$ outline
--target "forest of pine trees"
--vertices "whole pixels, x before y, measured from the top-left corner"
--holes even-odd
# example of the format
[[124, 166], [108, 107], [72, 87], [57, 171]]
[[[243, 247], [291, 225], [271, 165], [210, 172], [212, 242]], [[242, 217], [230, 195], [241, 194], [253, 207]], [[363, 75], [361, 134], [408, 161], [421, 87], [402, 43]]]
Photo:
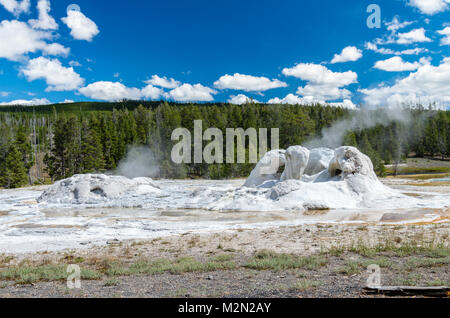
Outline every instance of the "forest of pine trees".
[[[172, 130], [182, 127], [193, 131], [194, 120], [203, 120], [203, 128], [216, 127], [225, 132], [225, 128], [280, 128], [280, 148], [302, 144], [308, 140], [320, 135], [321, 131], [338, 120], [352, 116], [354, 111], [335, 107], [290, 105], [269, 105], [247, 104], [242, 106], [225, 104], [184, 105], [163, 103], [139, 105], [131, 102], [118, 104], [103, 104], [96, 109], [76, 109], [76, 104], [70, 108], [53, 107], [44, 111], [38, 107], [0, 109], [0, 187], [13, 188], [63, 179], [81, 173], [113, 171], [126, 155], [130, 146], [149, 146], [159, 163], [159, 178], [209, 178], [216, 179], [248, 176], [254, 165], [250, 164], [174, 164], [170, 158], [172, 147], [176, 142], [171, 141]], [[383, 174], [385, 164], [397, 163], [409, 156], [449, 158], [450, 154], [450, 112], [419, 109], [408, 110], [411, 120], [407, 123], [393, 121], [366, 129], [348, 130], [343, 144], [359, 147], [361, 151], [370, 156], [378, 173]]]

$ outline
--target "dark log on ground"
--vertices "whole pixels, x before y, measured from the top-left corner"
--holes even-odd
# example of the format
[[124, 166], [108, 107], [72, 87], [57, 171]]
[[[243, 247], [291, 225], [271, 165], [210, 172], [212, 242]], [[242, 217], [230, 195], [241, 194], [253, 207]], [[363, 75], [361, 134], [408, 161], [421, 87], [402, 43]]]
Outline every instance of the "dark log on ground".
[[390, 296], [418, 296], [441, 297], [450, 297], [450, 287], [446, 286], [430, 287], [423, 287], [401, 286], [381, 286], [379, 287], [368, 287], [364, 288], [365, 292], [371, 294], [382, 294]]

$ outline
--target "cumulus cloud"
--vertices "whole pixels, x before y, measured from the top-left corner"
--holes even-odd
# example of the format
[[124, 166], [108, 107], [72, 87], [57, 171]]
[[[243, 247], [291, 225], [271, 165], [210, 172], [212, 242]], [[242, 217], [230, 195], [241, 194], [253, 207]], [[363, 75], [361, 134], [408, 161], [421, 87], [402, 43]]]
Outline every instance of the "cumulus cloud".
[[334, 72], [322, 65], [310, 63], [301, 63], [292, 68], [287, 68], [283, 69], [282, 73], [287, 76], [292, 76], [308, 82], [306, 86], [297, 88], [297, 94], [307, 97], [313, 98], [315, 100], [322, 100], [324, 101], [349, 98], [351, 94], [349, 90], [342, 88], [344, 87], [357, 82], [357, 75], [354, 71], [340, 72]]
[[353, 46], [349, 46], [345, 48], [344, 48], [340, 54], [335, 54], [334, 57], [331, 62], [332, 64], [339, 63], [348, 62], [352, 61], [353, 62], [359, 60], [363, 55], [361, 50]]
[[67, 13], [67, 17], [60, 19], [71, 29], [70, 33], [74, 39], [81, 40], [85, 40], [90, 42], [100, 32], [95, 22], [90, 19], [84, 15], [81, 11], [69, 10]]
[[43, 48], [43, 53], [47, 55], [67, 57], [70, 52], [70, 48], [67, 48], [60, 44], [56, 43], [52, 43], [47, 45]]
[[409, 0], [408, 3], [411, 6], [418, 8], [423, 14], [432, 15], [436, 14], [437, 13], [442, 12], [448, 9], [448, 5], [450, 2], [450, 0]]
[[291, 68], [286, 68], [282, 70], [282, 73], [287, 76], [292, 76], [309, 82], [315, 84], [320, 85], [324, 84], [325, 85], [329, 84], [334, 86], [339, 87], [345, 86], [357, 82], [357, 75], [354, 71], [340, 72], [333, 72], [323, 65], [310, 63], [301, 63]]
[[219, 89], [227, 89], [240, 90], [248, 92], [260, 92], [282, 87], [287, 87], [287, 84], [283, 82], [276, 79], [271, 80], [265, 77], [258, 77], [236, 73], [237, 74], [231, 75], [225, 75], [219, 78], [214, 84], [215, 87]]
[[412, 71], [416, 70], [421, 66], [430, 62], [427, 58], [423, 58], [418, 62], [416, 62], [412, 63], [403, 61], [402, 57], [396, 56], [386, 60], [378, 61], [375, 63], [374, 68], [385, 71], [389, 72], [393, 72]]
[[228, 103], [239, 105], [245, 104], [253, 102], [255, 103], [259, 103], [259, 101], [252, 99], [243, 94], [238, 94], [240, 95], [233, 95], [228, 99]]
[[278, 98], [269, 99], [268, 104], [279, 104], [302, 105], [306, 105], [321, 104], [326, 106], [337, 107], [352, 109], [356, 109], [356, 105], [352, 101], [348, 99], [343, 100], [342, 102], [328, 103], [322, 100], [317, 100], [311, 96], [305, 97], [300, 97], [293, 94], [289, 94], [282, 99]]
[[10, 21], [5, 20], [0, 23], [0, 58], [4, 58], [15, 61], [20, 60], [24, 54], [44, 49], [47, 45], [46, 40], [51, 39], [52, 35], [48, 32], [40, 31], [30, 28], [28, 24], [16, 20]]
[[388, 27], [386, 28], [393, 33], [395, 33], [400, 29], [404, 28], [414, 23], [415, 22], [409, 21], [400, 22], [398, 16], [395, 16], [392, 21], [388, 22], [387, 22], [384, 24]]
[[143, 98], [144, 97], [153, 100], [157, 100], [162, 98], [162, 97], [166, 96], [166, 93], [161, 88], [153, 86], [154, 85], [149, 84], [141, 90]]
[[46, 91], [67, 91], [74, 90], [83, 85], [84, 79], [80, 77], [80, 75], [76, 73], [72, 67], [64, 67], [58, 59], [48, 59], [43, 57], [39, 57], [28, 61], [27, 66], [23, 66], [20, 71], [27, 79], [29, 81], [40, 79], [44, 79], [48, 86]]
[[140, 89], [127, 87], [119, 82], [100, 81], [88, 85], [88, 86], [79, 89], [79, 92], [83, 95], [90, 98], [98, 100], [111, 101], [117, 101], [125, 99], [138, 100], [142, 98], [142, 93]]
[[348, 99], [346, 99], [341, 102], [333, 103], [329, 103], [327, 104], [328, 106], [337, 107], [345, 108], [350, 109], [357, 109], [356, 105], [350, 100]]
[[172, 78], [168, 79], [167, 77], [162, 77], [162, 78], [157, 75], [153, 75], [151, 79], [145, 81], [145, 83], [151, 85], [168, 89], [173, 89], [181, 85], [181, 83]]
[[400, 51], [396, 51], [391, 49], [378, 47], [375, 43], [367, 42], [365, 46], [367, 50], [370, 50], [380, 54], [387, 55], [418, 55], [424, 53], [429, 52], [429, 50], [425, 48], [419, 48], [407, 49]]
[[448, 26], [442, 30], [438, 31], [439, 34], [445, 36], [440, 42], [441, 45], [450, 45], [450, 27]]
[[73, 60], [69, 62], [69, 65], [73, 67], [79, 67], [83, 65], [77, 61]]
[[37, 20], [29, 20], [28, 22], [34, 29], [53, 30], [54, 30], [58, 29], [58, 25], [54, 19], [54, 18], [49, 15], [49, 13], [51, 9], [49, 0], [39, 0], [37, 6], [39, 14], [39, 16]]
[[384, 85], [371, 89], [363, 89], [359, 91], [365, 95], [364, 100], [368, 106], [397, 106], [404, 103], [422, 103], [426, 104], [435, 102], [450, 106], [450, 58], [448, 57], [443, 59], [440, 65], [436, 66], [429, 64], [425, 64], [419, 67], [417, 71], [410, 74], [406, 77], [398, 80], [391, 86]]
[[296, 104], [303, 105], [309, 105], [313, 103], [314, 103], [314, 99], [310, 98], [302, 98], [291, 93], [285, 97], [281, 99], [277, 97], [269, 100], [267, 104], [285, 104], [298, 105]]
[[10, 105], [19, 106], [32, 106], [47, 105], [52, 103], [48, 100], [49, 99], [43, 98], [42, 99], [22, 100], [15, 100], [8, 102], [0, 102], [0, 105], [5, 106], [12, 106]]
[[28, 13], [30, 8], [30, 0], [24, 0], [20, 1], [16, 0], [0, 0], [0, 4], [8, 11], [12, 13], [17, 17], [21, 15], [20, 14], [24, 13]]
[[206, 102], [214, 100], [213, 95], [218, 93], [216, 91], [208, 87], [206, 87], [200, 84], [190, 85], [192, 84], [184, 84], [170, 91], [168, 95], [171, 98], [176, 101], [183, 102], [200, 101], [204, 101]]
[[415, 29], [409, 32], [405, 33], [399, 33], [397, 43], [400, 44], [410, 44], [414, 43], [431, 42], [432, 40], [428, 38], [425, 34], [425, 29], [423, 28], [418, 28], [420, 29]]

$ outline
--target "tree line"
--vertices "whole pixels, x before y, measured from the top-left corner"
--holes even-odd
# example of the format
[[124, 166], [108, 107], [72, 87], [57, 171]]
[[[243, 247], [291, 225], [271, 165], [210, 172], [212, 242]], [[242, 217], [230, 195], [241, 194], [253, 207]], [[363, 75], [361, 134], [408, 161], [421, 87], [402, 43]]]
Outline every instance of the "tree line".
[[[58, 180], [82, 173], [113, 171], [126, 156], [130, 146], [145, 146], [151, 149], [159, 167], [158, 178], [209, 178], [216, 179], [242, 177], [248, 176], [255, 164], [174, 164], [171, 159], [171, 151], [176, 141], [170, 140], [173, 130], [180, 127], [187, 128], [193, 133], [194, 120], [203, 120], [203, 129], [214, 127], [219, 129], [225, 134], [227, 128], [269, 128], [280, 128], [280, 147], [284, 149], [292, 145], [300, 145], [313, 138], [320, 136], [323, 129], [331, 126], [337, 121], [352, 117], [356, 111], [335, 107], [320, 106], [246, 104], [241, 106], [226, 104], [184, 104], [123, 102], [118, 104], [101, 104], [95, 109], [86, 109], [86, 104], [73, 104], [65, 108], [52, 106], [51, 111], [48, 107], [43, 111], [40, 107], [26, 108], [12, 108], [0, 110], [0, 187], [12, 188]], [[385, 164], [397, 163], [412, 155], [420, 157], [427, 156], [439, 156], [443, 158], [450, 156], [450, 112], [424, 109], [420, 107], [413, 110], [405, 110], [410, 118], [409, 122], [395, 121], [381, 123], [369, 128], [351, 128], [346, 133], [342, 144], [355, 146], [371, 157], [377, 172], [383, 174]]]

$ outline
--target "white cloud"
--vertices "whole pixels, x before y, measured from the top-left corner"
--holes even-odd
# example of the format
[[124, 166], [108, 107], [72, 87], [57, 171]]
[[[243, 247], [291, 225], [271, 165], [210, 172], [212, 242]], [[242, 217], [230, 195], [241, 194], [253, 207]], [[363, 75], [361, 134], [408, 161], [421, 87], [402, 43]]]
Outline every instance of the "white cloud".
[[383, 48], [379, 48], [376, 44], [369, 42], [367, 42], [365, 46], [367, 50], [370, 50], [380, 54], [387, 55], [418, 55], [424, 53], [429, 52], [429, 50], [425, 48], [421, 48], [407, 49], [400, 51], [395, 51], [391, 49]]
[[450, 58], [448, 57], [443, 59], [440, 65], [436, 66], [429, 64], [422, 65], [417, 71], [404, 78], [398, 80], [391, 86], [382, 85], [372, 89], [363, 89], [359, 91], [366, 95], [364, 99], [367, 104], [371, 106], [397, 106], [403, 103], [422, 103], [427, 104], [433, 102], [439, 103], [450, 106]]
[[374, 68], [389, 72], [393, 72], [412, 71], [416, 70], [423, 65], [428, 64], [429, 60], [425, 58], [420, 59], [420, 60], [421, 61], [412, 63], [403, 61], [402, 57], [396, 56], [386, 60], [378, 61], [375, 63]]
[[1, 93], [0, 91], [0, 96], [5, 97], [9, 96], [11, 93], [9, 92], [2, 91]]
[[138, 100], [142, 98], [142, 93], [140, 89], [127, 87], [119, 82], [100, 81], [88, 85], [88, 86], [79, 89], [79, 92], [83, 95], [90, 98], [98, 100], [111, 101], [117, 101], [125, 99]]
[[49, 55], [56, 56], [60, 56], [67, 57], [70, 52], [70, 48], [67, 48], [60, 44], [56, 43], [52, 43], [45, 46], [43, 50], [44, 54]]
[[73, 67], [78, 67], [83, 66], [77, 61], [71, 61], [70, 60], [69, 65]]
[[393, 33], [395, 33], [400, 29], [404, 28], [414, 23], [415, 22], [409, 21], [400, 22], [398, 16], [395, 16], [391, 22], [387, 22], [384, 24], [388, 27], [386, 28]]
[[415, 29], [409, 32], [405, 33], [399, 33], [397, 43], [400, 44], [410, 44], [414, 43], [431, 42], [432, 40], [427, 37], [426, 37], [424, 28], [418, 28], [420, 29]]
[[42, 99], [22, 100], [16, 100], [8, 102], [0, 102], [0, 105], [5, 106], [17, 105], [24, 106], [32, 106], [47, 105], [52, 103], [48, 100], [49, 99], [43, 98]]
[[69, 10], [67, 13], [67, 17], [62, 18], [62, 21], [71, 29], [70, 33], [74, 39], [81, 40], [85, 40], [90, 42], [100, 32], [97, 26], [94, 21], [85, 16], [82, 12], [73, 10]]
[[416, 48], [412, 49], [407, 49], [399, 52], [401, 56], [402, 55], [418, 55], [424, 53], [429, 52], [429, 50], [424, 48]]
[[0, 4], [8, 11], [12, 13], [17, 17], [22, 13], [27, 13], [29, 12], [30, 4], [30, 0], [24, 0], [20, 1], [14, 0], [0, 0]]
[[334, 72], [330, 70], [324, 66], [319, 64], [307, 63], [301, 63], [291, 68], [286, 68], [282, 70], [282, 73], [287, 76], [291, 76], [307, 81], [314, 84], [321, 85], [332, 85], [338, 87], [342, 87], [357, 82], [357, 74], [351, 71], [343, 72]]
[[149, 84], [141, 90], [143, 96], [152, 100], [157, 100], [162, 98], [160, 97], [165, 97], [166, 95], [166, 93], [162, 89]]
[[151, 79], [145, 81], [145, 83], [151, 85], [169, 89], [173, 89], [181, 85], [181, 83], [172, 78], [168, 79], [167, 77], [162, 77], [162, 78], [157, 75], [153, 75]]
[[353, 46], [349, 46], [345, 48], [344, 48], [340, 54], [335, 54], [334, 57], [331, 62], [332, 64], [352, 61], [353, 62], [359, 60], [363, 55], [362, 56], [362, 51]]
[[49, 59], [42, 57], [38, 57], [38, 58], [30, 60], [26, 66], [22, 67], [20, 72], [26, 77], [28, 81], [31, 81], [39, 79], [44, 79], [48, 86], [46, 91], [65, 91], [74, 90], [83, 85], [84, 81], [74, 70], [72, 67], [64, 67], [58, 59]]
[[448, 0], [409, 0], [408, 4], [411, 6], [418, 8], [422, 13], [429, 15], [433, 15], [437, 13], [442, 12], [448, 9], [448, 3], [450, 3], [450, 1]]
[[445, 36], [440, 42], [441, 45], [450, 45], [450, 27], [448, 26], [442, 30], [438, 31], [439, 34]]
[[357, 109], [357, 107], [351, 100], [347, 99], [343, 100], [343, 102], [331, 103], [329, 103], [326, 105], [334, 107], [338, 107], [350, 109]]
[[54, 19], [54, 18], [49, 15], [49, 13], [51, 9], [49, 0], [39, 0], [37, 6], [39, 13], [39, 18], [36, 20], [29, 20], [28, 23], [35, 29], [51, 30], [55, 30], [58, 29], [58, 25]]
[[184, 84], [170, 91], [168, 96], [176, 101], [182, 102], [201, 101], [214, 101], [213, 95], [218, 93], [216, 91], [208, 87], [206, 87], [200, 84], [190, 85], [192, 84]]
[[322, 65], [309, 63], [301, 63], [292, 68], [287, 68], [283, 69], [282, 73], [287, 76], [292, 76], [308, 82], [306, 86], [297, 88], [297, 94], [302, 95], [303, 97], [326, 101], [344, 98], [344, 99], [348, 98], [352, 95], [349, 90], [342, 88], [344, 87], [357, 82], [357, 75], [354, 71], [340, 72], [334, 72]]
[[22, 58], [24, 54], [44, 49], [48, 44], [43, 40], [49, 39], [52, 37], [50, 33], [41, 31], [38, 31], [31, 28], [26, 23], [15, 20], [11, 21], [4, 20], [0, 24], [0, 58], [5, 58], [11, 60], [16, 61]]
[[214, 83], [215, 88], [224, 89], [242, 90], [248, 92], [260, 92], [276, 88], [287, 87], [287, 84], [283, 82], [276, 79], [271, 80], [265, 77], [258, 77], [236, 73], [237, 74], [231, 75], [225, 75], [219, 78], [219, 80]]
[[288, 94], [284, 99], [277, 98], [269, 99], [268, 104], [275, 104], [306, 105], [321, 104], [326, 106], [337, 107], [352, 109], [356, 109], [356, 105], [349, 99], [345, 99], [341, 102], [332, 103], [328, 103], [322, 100], [317, 100], [310, 96], [302, 98], [293, 94]]
[[281, 99], [277, 97], [269, 100], [267, 104], [289, 104], [294, 105], [298, 104], [305, 105], [309, 105], [314, 103], [314, 100], [311, 98], [302, 98], [293, 94], [288, 94], [287, 96]]
[[235, 95], [230, 96], [229, 100], [228, 98], [228, 103], [234, 104], [236, 105], [240, 105], [252, 102], [257, 103], [259, 103], [259, 101], [252, 99], [243, 94], [241, 94], [234, 96]]
[[351, 93], [349, 90], [330, 85], [325, 85], [308, 84], [303, 87], [299, 87], [296, 93], [304, 97], [311, 97], [315, 99], [326, 101], [347, 98], [351, 97]]

